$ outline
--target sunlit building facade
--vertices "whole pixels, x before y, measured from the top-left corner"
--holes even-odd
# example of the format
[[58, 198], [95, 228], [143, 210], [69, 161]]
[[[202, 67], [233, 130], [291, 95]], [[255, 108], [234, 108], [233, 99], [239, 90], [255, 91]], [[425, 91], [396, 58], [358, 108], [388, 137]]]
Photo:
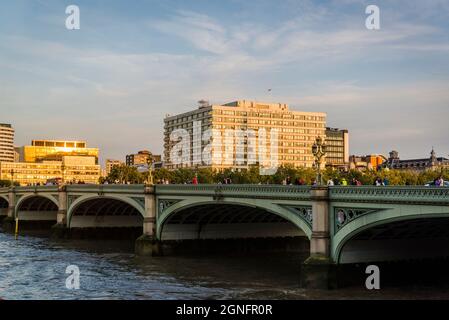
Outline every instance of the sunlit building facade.
[[106, 176], [109, 175], [114, 167], [119, 167], [126, 164], [124, 162], [120, 160], [107, 159], [105, 165], [105, 174]]
[[98, 183], [100, 177], [101, 169], [98, 164], [99, 148], [88, 148], [85, 141], [44, 140], [33, 140], [31, 145], [27, 146], [12, 148], [16, 155], [16, 162], [0, 162], [0, 180], [6, 180], [13, 181], [21, 185], [28, 185], [45, 184], [49, 182], [72, 183], [78, 183], [80, 182], [92, 184]]
[[0, 162], [14, 162], [15, 158], [14, 149], [14, 130], [10, 124], [4, 124], [0, 123]]
[[86, 141], [74, 141], [52, 140], [33, 140], [31, 144], [32, 145], [20, 147], [18, 150], [20, 158], [20, 162], [30, 162], [28, 163], [47, 161], [62, 161], [63, 156], [81, 156], [94, 157], [96, 164], [98, 164], [99, 150], [98, 148], [88, 148]]
[[100, 175], [100, 166], [95, 163], [95, 157], [64, 156], [61, 161], [45, 161], [36, 163], [14, 162], [0, 162], [0, 180], [7, 180], [12, 181], [21, 185], [43, 185], [51, 181], [59, 180], [62, 183], [75, 183], [82, 182], [88, 184], [94, 184], [98, 183]]
[[360, 156], [352, 155], [350, 156], [349, 165], [349, 169], [362, 171], [371, 170], [377, 171], [386, 161], [387, 160], [385, 156], [376, 154], [370, 154], [372, 155]]
[[157, 162], [161, 162], [161, 155], [157, 155], [153, 154], [149, 151], [145, 150], [141, 151], [139, 151], [135, 154], [131, 154], [126, 156], [126, 165], [129, 166], [140, 166], [144, 165], [145, 166], [147, 165], [149, 160], [153, 163]]
[[[221, 170], [226, 168], [247, 169], [249, 162], [248, 155], [256, 155], [259, 160], [262, 153], [265, 159], [277, 158], [277, 165], [292, 165], [298, 167], [313, 167], [314, 159], [311, 151], [311, 147], [318, 136], [325, 138], [326, 114], [319, 112], [305, 112], [289, 110], [288, 104], [276, 103], [268, 103], [243, 100], [221, 105], [211, 105], [202, 103], [198, 109], [185, 113], [173, 116], [167, 116], [164, 120], [164, 166], [170, 169], [181, 167], [197, 166], [194, 160], [195, 149], [193, 141], [199, 137], [194, 137], [193, 124], [200, 125], [202, 134], [208, 130], [213, 129], [212, 139], [201, 139], [201, 151], [213, 141], [213, 152], [212, 159], [208, 165], [203, 162], [198, 166]], [[175, 163], [171, 157], [172, 148], [180, 141], [175, 141], [170, 137], [176, 129], [184, 129], [190, 134], [190, 160], [181, 164]], [[239, 137], [239, 147], [245, 157], [244, 161], [236, 161], [242, 157], [237, 157], [237, 138], [226, 135], [228, 130], [235, 130], [243, 132], [247, 135], [242, 145]], [[277, 143], [276, 155], [271, 154], [272, 146], [271, 132], [274, 128], [277, 133]], [[233, 155], [233, 160], [227, 159], [230, 148]], [[222, 143], [214, 143], [216, 137], [222, 139]], [[250, 131], [253, 136], [255, 144], [248, 137]], [[258, 136], [262, 132], [266, 132], [265, 136]], [[264, 143], [262, 138], [266, 138]]]

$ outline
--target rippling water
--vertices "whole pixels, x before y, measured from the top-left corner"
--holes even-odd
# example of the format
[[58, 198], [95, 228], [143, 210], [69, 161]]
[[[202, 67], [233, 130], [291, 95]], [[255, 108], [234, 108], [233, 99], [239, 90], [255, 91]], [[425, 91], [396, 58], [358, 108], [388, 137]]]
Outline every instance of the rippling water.
[[[46, 238], [31, 236], [22, 236], [17, 241], [9, 234], [0, 233], [0, 298], [5, 299], [186, 299], [296, 299], [335, 298], [339, 299], [352, 298], [404, 298], [425, 297], [448, 298], [447, 292], [418, 288], [399, 289], [377, 292], [368, 292], [362, 288], [355, 288], [333, 291], [312, 291], [298, 289], [299, 269], [300, 259], [292, 255], [271, 255], [267, 257], [187, 257], [137, 258], [132, 252], [132, 243], [125, 243], [109, 241], [54, 241]], [[69, 290], [65, 288], [66, 266], [76, 264], [81, 271], [80, 290]]]

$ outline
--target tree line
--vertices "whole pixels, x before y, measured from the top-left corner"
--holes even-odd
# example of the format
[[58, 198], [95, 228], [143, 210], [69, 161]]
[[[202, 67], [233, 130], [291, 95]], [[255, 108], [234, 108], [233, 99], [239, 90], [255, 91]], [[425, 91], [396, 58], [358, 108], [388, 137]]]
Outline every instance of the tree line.
[[[174, 170], [169, 170], [165, 168], [160, 168], [153, 170], [153, 177], [154, 183], [187, 184], [192, 183], [197, 176], [196, 181], [201, 184], [213, 184], [229, 182], [236, 184], [296, 184], [299, 180], [302, 184], [311, 185], [316, 182], [316, 171], [312, 168], [298, 168], [289, 165], [285, 166], [281, 166], [275, 174], [271, 175], [259, 175], [259, 166], [252, 166], [245, 170], [237, 170], [227, 169], [220, 171], [209, 168], [182, 168]], [[420, 171], [422, 172], [407, 170], [394, 170], [384, 169], [379, 171], [371, 170], [363, 172], [356, 170], [342, 171], [331, 168], [327, 168], [322, 171], [324, 183], [332, 179], [337, 186], [345, 179], [349, 185], [353, 181], [357, 181], [363, 185], [374, 185], [377, 178], [388, 182], [388, 184], [397, 186], [404, 185], [424, 185], [442, 176], [445, 181], [449, 181], [449, 169], [433, 171], [434, 170]], [[142, 184], [146, 182], [148, 178], [148, 172], [142, 173], [137, 170], [137, 168], [124, 165], [113, 167], [110, 174], [104, 178], [100, 178], [100, 183]]]

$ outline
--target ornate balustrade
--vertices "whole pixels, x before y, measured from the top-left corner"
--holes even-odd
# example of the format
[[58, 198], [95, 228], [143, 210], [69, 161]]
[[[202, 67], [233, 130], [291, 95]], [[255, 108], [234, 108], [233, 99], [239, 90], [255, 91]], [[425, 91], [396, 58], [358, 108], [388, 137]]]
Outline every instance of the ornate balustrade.
[[350, 202], [388, 203], [411, 204], [425, 204], [444, 205], [449, 204], [449, 188], [443, 187], [399, 186], [378, 187], [372, 186], [349, 186], [339, 187], [330, 187], [329, 196], [331, 201]]
[[240, 185], [236, 184], [230, 185], [205, 185], [159, 185], [155, 186], [155, 191], [157, 195], [175, 195], [184, 196], [182, 195], [199, 196], [230, 197], [241, 198], [239, 197], [262, 199], [269, 199], [306, 200], [310, 200], [310, 186], [290, 186], [268, 185]]

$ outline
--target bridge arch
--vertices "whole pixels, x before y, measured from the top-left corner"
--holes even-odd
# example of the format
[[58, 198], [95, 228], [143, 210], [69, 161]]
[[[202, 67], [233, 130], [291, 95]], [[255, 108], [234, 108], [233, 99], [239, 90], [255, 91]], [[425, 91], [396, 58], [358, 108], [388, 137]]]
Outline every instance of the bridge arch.
[[0, 216], [6, 216], [9, 205], [8, 199], [5, 197], [0, 195]]
[[0, 194], [0, 201], [2, 201], [2, 199], [8, 203], [9, 203], [9, 200], [7, 195], [4, 195]]
[[[423, 228], [430, 223], [434, 223], [438, 224], [442, 221], [447, 221], [447, 235], [449, 238], [449, 207], [440, 207], [438, 206], [421, 208], [414, 206], [400, 206], [390, 209], [381, 209], [377, 211], [350, 222], [334, 234], [332, 244], [332, 254], [333, 260], [337, 263], [346, 263], [342, 258], [345, 248], [353, 241], [361, 240], [370, 236], [372, 240], [387, 236], [386, 238], [393, 239], [393, 237], [408, 236], [405, 232], [393, 234], [396, 229], [400, 229], [404, 232], [404, 228], [411, 227], [422, 227], [421, 233], [425, 233], [427, 229]], [[400, 241], [400, 238], [395, 239]]]
[[20, 197], [16, 204], [16, 212], [19, 211], [22, 205], [27, 202], [31, 199], [35, 198], [36, 199], [40, 199], [44, 200], [45, 199], [52, 203], [57, 207], [59, 207], [59, 203], [57, 199], [53, 196], [52, 195], [43, 193], [44, 194], [36, 193], [28, 193], [30, 194], [25, 194]]
[[0, 195], [0, 208], [8, 208], [9, 205], [9, 201], [7, 197]]
[[[231, 219], [236, 218], [228, 211], [237, 210], [247, 211], [241, 218], [251, 219], [250, 215], [261, 215], [259, 218], [253, 217], [256, 220], [252, 221], [257, 223], [258, 219], [262, 222], [264, 218], [271, 219], [262, 215], [271, 216], [273, 221], [282, 222], [287, 222], [296, 228], [296, 231], [310, 239], [312, 233], [311, 226], [291, 211], [279, 205], [269, 201], [249, 199], [235, 199], [217, 202], [209, 199], [181, 199], [161, 212], [159, 207], [160, 201], [165, 199], [158, 199], [157, 239], [163, 239], [163, 232], [166, 225], [173, 217], [189, 210], [197, 211], [195, 213], [203, 214], [209, 210], [219, 210], [215, 215], [210, 211], [208, 218], [200, 217], [205, 219], [209, 222], [219, 222], [220, 219]], [[223, 212], [226, 216], [218, 217]], [[223, 209], [227, 207], [227, 213]]]
[[[129, 226], [137, 226], [142, 227], [143, 219], [145, 215], [145, 210], [139, 203], [129, 197], [118, 195], [84, 195], [86, 196], [81, 196], [71, 203], [68, 209], [67, 216], [67, 223], [69, 228], [75, 227], [73, 223], [73, 218], [82, 212], [86, 215], [91, 215], [94, 213], [94, 217], [103, 216], [132, 216], [136, 217], [135, 221], [129, 224]], [[89, 221], [85, 227], [97, 227], [97, 225], [89, 225]], [[106, 224], [105, 227], [113, 227], [113, 224]], [[127, 227], [126, 221], [120, 225]]]
[[58, 201], [51, 194], [29, 193], [21, 196], [16, 203], [14, 215], [22, 221], [21, 225], [25, 224], [25, 228], [31, 227], [32, 228], [37, 227], [47, 228], [54, 224], [57, 220], [57, 216], [59, 205]]

